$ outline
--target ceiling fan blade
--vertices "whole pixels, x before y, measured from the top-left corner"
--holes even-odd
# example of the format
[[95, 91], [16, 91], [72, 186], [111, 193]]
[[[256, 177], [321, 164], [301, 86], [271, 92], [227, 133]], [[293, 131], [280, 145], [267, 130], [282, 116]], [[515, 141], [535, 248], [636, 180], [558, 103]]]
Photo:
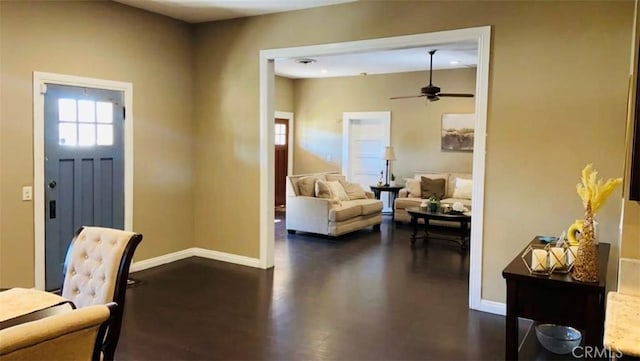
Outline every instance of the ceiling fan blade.
[[426, 95], [416, 95], [414, 96], [405, 96], [391, 97], [388, 99], [392, 100], [399, 99], [416, 98], [423, 97]]
[[439, 93], [438, 96], [441, 97], [460, 97], [469, 98], [474, 97], [474, 94], [460, 93]]

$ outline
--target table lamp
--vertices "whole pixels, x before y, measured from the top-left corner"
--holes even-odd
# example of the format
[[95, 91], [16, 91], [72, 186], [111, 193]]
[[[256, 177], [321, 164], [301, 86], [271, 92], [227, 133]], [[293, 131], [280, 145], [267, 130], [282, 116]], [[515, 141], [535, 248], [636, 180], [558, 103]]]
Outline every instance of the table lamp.
[[389, 146], [385, 147], [383, 158], [386, 162], [386, 182], [384, 186], [388, 187], [389, 185], [389, 162], [396, 159], [393, 147], [392, 146]]

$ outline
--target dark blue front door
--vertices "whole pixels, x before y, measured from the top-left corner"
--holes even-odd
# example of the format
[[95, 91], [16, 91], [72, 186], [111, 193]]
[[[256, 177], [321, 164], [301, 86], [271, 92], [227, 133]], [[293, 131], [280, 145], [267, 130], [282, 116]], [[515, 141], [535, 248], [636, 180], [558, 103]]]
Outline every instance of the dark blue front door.
[[62, 283], [62, 269], [66, 251], [75, 231], [81, 226], [101, 226], [122, 229], [124, 225], [124, 105], [122, 92], [109, 90], [47, 84], [44, 106], [45, 124], [45, 247], [46, 290], [59, 289]]

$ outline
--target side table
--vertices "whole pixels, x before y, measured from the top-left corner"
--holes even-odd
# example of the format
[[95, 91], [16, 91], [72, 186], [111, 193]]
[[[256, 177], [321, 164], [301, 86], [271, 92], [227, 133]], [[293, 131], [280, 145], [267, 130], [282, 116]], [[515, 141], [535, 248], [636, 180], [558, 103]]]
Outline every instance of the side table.
[[[519, 252], [502, 273], [507, 285], [507, 298], [505, 346], [505, 360], [518, 360], [518, 317], [528, 318], [543, 323], [551, 323], [573, 327], [579, 329], [583, 334], [583, 339], [586, 345], [602, 347], [604, 320], [606, 279], [610, 245], [606, 243], [600, 243], [597, 247], [598, 261], [599, 283], [587, 283], [573, 280], [570, 274], [553, 274], [549, 276], [538, 276], [530, 274], [521, 257], [523, 250]], [[539, 243], [536, 237], [531, 243]]]
[[392, 220], [395, 220], [395, 200], [400, 190], [404, 187], [398, 186], [379, 186], [371, 185], [370, 188], [374, 194], [375, 198], [379, 200], [382, 192], [387, 192], [391, 194], [390, 204], [392, 211]]

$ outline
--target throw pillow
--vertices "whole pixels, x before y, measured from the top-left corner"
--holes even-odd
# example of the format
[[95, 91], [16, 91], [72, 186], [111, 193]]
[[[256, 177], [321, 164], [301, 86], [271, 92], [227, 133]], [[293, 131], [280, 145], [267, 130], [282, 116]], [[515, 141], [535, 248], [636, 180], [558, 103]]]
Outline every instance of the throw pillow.
[[305, 176], [307, 177], [303, 177], [299, 178], [297, 183], [298, 187], [298, 195], [301, 196], [305, 196], [314, 197], [315, 195], [315, 185], [317, 178], [312, 176]]
[[421, 198], [422, 194], [421, 187], [421, 182], [420, 180], [412, 179], [406, 179], [405, 186], [407, 189], [410, 197]]
[[366, 193], [365, 192], [363, 188], [357, 183], [348, 182], [344, 180], [340, 181], [340, 183], [343, 187], [349, 198], [349, 200], [362, 199], [367, 199]]
[[472, 179], [456, 178], [455, 181], [455, 186], [453, 194], [453, 198], [468, 199], [472, 198]]
[[430, 198], [434, 195], [440, 199], [444, 198], [445, 192], [445, 183], [446, 183], [445, 179], [433, 179], [425, 177], [421, 177], [421, 182], [420, 180], [421, 188], [421, 198], [426, 199]]
[[330, 187], [329, 188], [328, 182], [321, 180], [317, 180], [315, 183], [315, 197], [320, 198], [322, 198], [333, 199], [334, 197]]
[[339, 181], [328, 181], [326, 182], [329, 187], [334, 198], [338, 199], [340, 201], [346, 201], [350, 199], [342, 186]]
[[344, 175], [340, 174], [326, 174], [325, 176], [327, 181], [345, 181], [346, 179]]

